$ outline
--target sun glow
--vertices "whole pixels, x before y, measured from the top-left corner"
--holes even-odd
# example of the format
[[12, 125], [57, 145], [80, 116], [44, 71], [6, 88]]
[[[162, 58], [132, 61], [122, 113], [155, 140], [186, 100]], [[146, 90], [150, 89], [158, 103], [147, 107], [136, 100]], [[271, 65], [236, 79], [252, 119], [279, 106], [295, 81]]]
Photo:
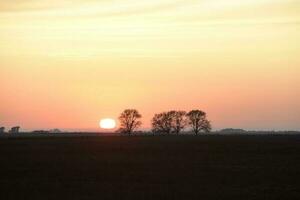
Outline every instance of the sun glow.
[[102, 119], [100, 122], [100, 127], [103, 129], [114, 129], [116, 126], [116, 121], [113, 119], [108, 118], [106, 119]]

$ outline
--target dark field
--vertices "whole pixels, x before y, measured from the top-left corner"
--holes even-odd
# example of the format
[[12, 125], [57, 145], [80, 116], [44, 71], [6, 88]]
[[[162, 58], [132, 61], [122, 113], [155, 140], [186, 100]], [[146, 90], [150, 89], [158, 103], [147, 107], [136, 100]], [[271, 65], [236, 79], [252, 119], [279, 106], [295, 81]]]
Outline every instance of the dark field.
[[57, 137], [49, 138], [45, 137], [37, 138], [0, 139], [0, 199], [6, 200], [13, 199], [37, 199], [41, 200], [48, 199], [135, 199], [139, 200], [148, 199], [205, 199], [276, 199], [280, 200], [293, 199], [300, 199], [300, 136], [201, 136], [197, 137], [187, 136], [155, 137], [139, 136], [137, 137], [71, 137], [61, 138]]

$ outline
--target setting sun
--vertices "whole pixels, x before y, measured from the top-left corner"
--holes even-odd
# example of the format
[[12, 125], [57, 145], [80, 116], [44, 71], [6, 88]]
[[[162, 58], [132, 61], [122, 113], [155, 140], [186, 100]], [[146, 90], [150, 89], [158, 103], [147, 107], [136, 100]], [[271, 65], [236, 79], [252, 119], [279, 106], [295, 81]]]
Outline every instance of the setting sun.
[[100, 127], [103, 129], [114, 129], [116, 126], [116, 121], [113, 119], [108, 118], [106, 119], [102, 119], [100, 122]]

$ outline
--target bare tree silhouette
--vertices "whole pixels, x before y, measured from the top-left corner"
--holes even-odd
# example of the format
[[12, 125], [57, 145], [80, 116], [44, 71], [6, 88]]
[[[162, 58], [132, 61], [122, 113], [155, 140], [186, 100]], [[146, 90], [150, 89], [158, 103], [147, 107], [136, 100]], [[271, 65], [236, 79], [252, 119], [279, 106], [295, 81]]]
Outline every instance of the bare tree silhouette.
[[172, 131], [176, 133], [178, 136], [179, 134], [180, 133], [182, 129], [184, 129], [187, 123], [186, 116], [186, 112], [184, 111], [170, 111], [170, 112], [172, 119]]
[[141, 116], [142, 117], [136, 109], [127, 109], [123, 111], [119, 117], [120, 124], [120, 128], [118, 131], [121, 133], [131, 135], [134, 131], [135, 130], [140, 127], [142, 123], [140, 120]]
[[170, 112], [161, 112], [163, 113], [155, 114], [155, 115], [152, 119], [152, 131], [155, 133], [163, 133], [170, 134], [172, 130], [172, 120], [173, 122], [172, 113]]
[[197, 136], [200, 131], [209, 132], [211, 131], [211, 125], [209, 121], [208, 121], [206, 117], [206, 113], [200, 110], [193, 110], [188, 113], [187, 112], [187, 116], [189, 120], [189, 124], [190, 124], [194, 132]]
[[152, 131], [155, 133], [167, 133], [165, 134], [175, 133], [178, 135], [181, 131], [185, 127], [187, 123], [186, 116], [186, 112], [184, 111], [174, 111], [173, 109], [173, 111], [158, 113], [160, 114], [155, 114], [155, 115], [152, 120]]

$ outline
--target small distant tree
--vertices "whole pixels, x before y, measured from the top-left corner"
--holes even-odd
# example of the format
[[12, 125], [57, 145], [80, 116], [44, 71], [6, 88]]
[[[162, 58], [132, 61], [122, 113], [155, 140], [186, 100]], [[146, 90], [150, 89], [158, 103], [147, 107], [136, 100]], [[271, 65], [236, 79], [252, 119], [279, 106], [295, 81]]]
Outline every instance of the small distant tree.
[[200, 110], [193, 110], [188, 113], [187, 114], [188, 119], [193, 131], [196, 135], [202, 131], [206, 132], [210, 132], [211, 130], [211, 125], [209, 121], [208, 121], [206, 117], [206, 113]]
[[155, 114], [155, 115], [152, 120], [152, 131], [155, 133], [163, 133], [170, 134], [172, 130], [172, 113], [170, 112], [162, 112], [164, 113]]
[[135, 130], [141, 126], [142, 122], [140, 121], [141, 115], [136, 109], [127, 109], [123, 111], [119, 117], [120, 124], [120, 128], [118, 131], [121, 133], [131, 135]]
[[184, 111], [170, 111], [170, 114], [172, 118], [172, 128], [174, 133], [178, 135], [180, 134], [178, 133], [180, 133], [182, 129], [184, 129], [187, 123], [186, 116], [186, 112]]

